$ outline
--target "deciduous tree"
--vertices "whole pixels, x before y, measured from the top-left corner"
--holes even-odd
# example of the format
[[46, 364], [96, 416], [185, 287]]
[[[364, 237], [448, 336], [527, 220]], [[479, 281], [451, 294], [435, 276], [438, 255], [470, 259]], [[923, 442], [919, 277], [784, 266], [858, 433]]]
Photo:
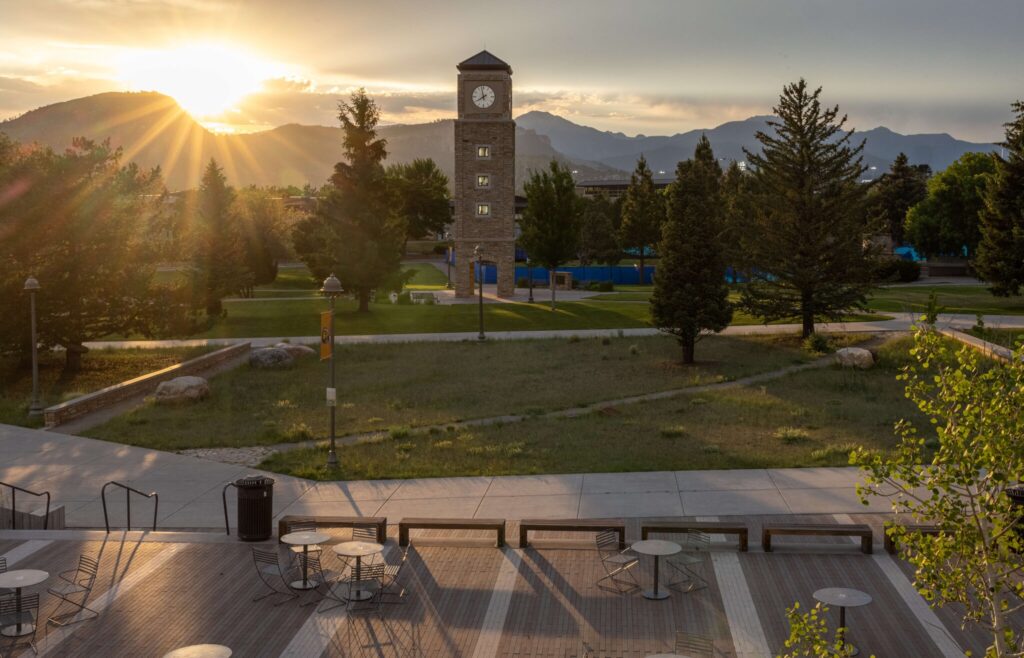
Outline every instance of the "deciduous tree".
[[756, 212], [744, 237], [744, 248], [754, 269], [749, 285], [743, 290], [742, 308], [767, 320], [797, 317], [801, 320], [804, 338], [813, 333], [817, 319], [837, 319], [850, 309], [863, 306], [871, 287], [877, 261], [865, 238], [871, 233], [865, 222], [863, 208], [865, 190], [859, 180], [864, 170], [861, 157], [863, 143], [853, 145], [853, 133], [843, 129], [847, 117], [839, 115], [839, 107], [825, 108], [820, 103], [821, 88], [811, 91], [804, 80], [786, 85], [774, 112], [778, 119], [767, 122], [775, 130], [755, 133], [763, 148], [759, 153], [745, 152], [752, 172], [756, 198]]
[[917, 251], [929, 257], [938, 256], [959, 256], [974, 258], [981, 236], [979, 214], [984, 205], [983, 195], [987, 179], [995, 170], [994, 159], [987, 153], [966, 153], [944, 170], [927, 181], [927, 198], [911, 208], [907, 215], [905, 226], [906, 238]]
[[1024, 291], [1024, 102], [1018, 101], [1012, 105], [1016, 116], [1012, 122], [1006, 124], [1006, 136], [1002, 145], [1008, 152], [1007, 157], [995, 156], [995, 171], [989, 181], [984, 196], [984, 207], [981, 213], [981, 230], [982, 238], [974, 265], [981, 276], [990, 283], [992, 292], [999, 296], [1019, 295]]
[[915, 569], [914, 586], [933, 606], [959, 605], [964, 622], [976, 623], [989, 632], [992, 643], [985, 655], [1001, 658], [1022, 656], [1024, 637], [1010, 619], [1024, 608], [1024, 540], [1013, 528], [1020, 527], [1021, 508], [1014, 506], [1006, 491], [1024, 479], [1024, 414], [1024, 364], [1019, 353], [1007, 363], [992, 363], [967, 346], [955, 349], [931, 327], [925, 324], [915, 332], [914, 361], [904, 368], [900, 377], [906, 384], [906, 396], [931, 419], [939, 443], [932, 453], [923, 431], [905, 420], [895, 426], [901, 440], [894, 451], [886, 453], [856, 450], [850, 461], [868, 471], [866, 485], [857, 488], [865, 505], [869, 496], [891, 495], [893, 511], [902, 517], [939, 525], [939, 535], [924, 535], [894, 524], [888, 531]]
[[575, 191], [575, 184], [570, 171], [552, 160], [548, 170], [534, 171], [524, 185], [524, 190], [527, 200], [527, 206], [520, 221], [520, 242], [533, 261], [550, 270], [551, 308], [555, 310], [555, 275], [557, 267], [576, 256], [579, 241], [582, 210], [582, 204]]
[[441, 233], [451, 220], [449, 202], [448, 179], [431, 158], [422, 159], [418, 158], [409, 163], [392, 165], [387, 168], [388, 179], [395, 197], [395, 201], [405, 222], [407, 239], [419, 239], [426, 235], [434, 236]]
[[682, 349], [683, 363], [694, 363], [695, 342], [706, 332], [719, 332], [729, 324], [732, 318], [732, 307], [728, 300], [728, 287], [725, 280], [725, 264], [722, 246], [723, 220], [724, 211], [721, 190], [722, 173], [707, 139], [703, 135], [695, 150], [694, 158], [678, 164], [675, 181], [669, 186], [667, 215], [658, 249], [660, 260], [654, 278], [654, 290], [651, 300], [651, 310], [655, 325], [665, 332], [676, 336]]

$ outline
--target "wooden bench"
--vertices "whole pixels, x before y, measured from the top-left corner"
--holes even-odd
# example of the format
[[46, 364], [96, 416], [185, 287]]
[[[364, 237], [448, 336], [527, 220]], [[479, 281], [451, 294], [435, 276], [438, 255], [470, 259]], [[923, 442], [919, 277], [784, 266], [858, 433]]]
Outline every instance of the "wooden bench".
[[620, 550], [624, 550], [626, 546], [625, 537], [625, 522], [621, 519], [566, 519], [562, 520], [540, 519], [528, 519], [520, 521], [519, 540], [520, 548], [525, 548], [529, 545], [528, 534], [530, 530], [585, 532], [595, 533], [607, 529], [614, 530], [618, 535]]
[[409, 545], [409, 530], [414, 529], [454, 529], [477, 530], [495, 530], [497, 534], [496, 546], [500, 548], [505, 545], [505, 519], [464, 519], [442, 518], [405, 518], [399, 524], [399, 545], [404, 547]]
[[302, 515], [289, 515], [280, 518], [278, 522], [278, 538], [289, 533], [292, 524], [313, 524], [317, 527], [339, 527], [344, 528], [367, 527], [375, 527], [378, 544], [386, 543], [387, 517], [310, 516]]
[[771, 552], [771, 535], [837, 536], [855, 536], [861, 538], [861, 549], [864, 554], [872, 554], [873, 532], [869, 526], [864, 524], [765, 524], [762, 530], [762, 544], [765, 552]]
[[683, 533], [691, 531], [698, 531], [710, 534], [734, 534], [738, 536], [739, 550], [745, 553], [748, 549], [748, 528], [744, 525], [726, 522], [671, 521], [669, 522], [650, 522], [641, 524], [641, 540], [647, 540], [650, 533]]
[[[927, 535], [940, 535], [941, 529], [938, 525], [928, 524], [906, 524], [902, 526], [909, 531]], [[887, 532], [883, 532], [884, 539], [883, 541], [885, 550], [891, 554], [895, 554], [897, 551], [896, 541]]]

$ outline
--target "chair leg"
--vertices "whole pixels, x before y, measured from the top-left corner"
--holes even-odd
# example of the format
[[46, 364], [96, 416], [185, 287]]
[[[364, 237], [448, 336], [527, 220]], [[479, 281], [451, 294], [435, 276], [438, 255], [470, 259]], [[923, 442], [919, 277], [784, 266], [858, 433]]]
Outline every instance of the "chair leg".
[[[62, 596], [58, 597], [61, 601], [46, 622], [62, 627], [67, 626], [85, 621], [93, 620], [99, 616], [99, 612], [88, 607], [84, 599], [82, 603], [78, 603]], [[57, 612], [66, 603], [77, 609], [67, 613], [58, 614]], [[84, 613], [88, 615], [78, 619], [73, 618]]]
[[[635, 577], [629, 570], [638, 563], [634, 563], [620, 567], [609, 572], [604, 576], [598, 579], [596, 585], [601, 589], [608, 591], [612, 591], [621, 594], [626, 594], [641, 588]], [[620, 575], [628, 576], [631, 582], [627, 582], [624, 578], [619, 578]], [[601, 584], [606, 581], [613, 583], [610, 585]]]

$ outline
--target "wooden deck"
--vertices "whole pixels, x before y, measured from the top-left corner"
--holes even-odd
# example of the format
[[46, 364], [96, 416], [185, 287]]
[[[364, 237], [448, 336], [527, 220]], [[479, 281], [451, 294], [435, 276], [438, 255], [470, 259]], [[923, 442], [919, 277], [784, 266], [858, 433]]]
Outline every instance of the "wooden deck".
[[[896, 658], [942, 656], [924, 622], [909, 608], [894, 576], [912, 579], [911, 567], [877, 549], [875, 556], [857, 553], [849, 538], [778, 537], [788, 550], [767, 555], [752, 545], [750, 553], [739, 553], [729, 541], [712, 550], [703, 568], [710, 587], [662, 601], [650, 601], [637, 594], [621, 596], [596, 588], [595, 581], [603, 574], [595, 553], [577, 533], [549, 535], [541, 548], [499, 550], [466, 539], [481, 539], [480, 533], [424, 530], [417, 536], [429, 540], [412, 545], [401, 581], [408, 592], [406, 605], [385, 605], [383, 618], [348, 615], [342, 607], [323, 614], [298, 603], [313, 600], [315, 593], [274, 608], [270, 600], [250, 601], [262, 589], [253, 572], [249, 544], [214, 534], [188, 541], [96, 539], [19, 539], [10, 532], [0, 533], [0, 554], [28, 554], [10, 568], [36, 568], [55, 573], [73, 567], [80, 552], [100, 556], [100, 574], [93, 600], [102, 608], [100, 618], [63, 631], [51, 626], [39, 630], [38, 645], [41, 656], [160, 656], [174, 648], [197, 643], [223, 643], [243, 657], [311, 656], [638, 657], [670, 650], [677, 630], [712, 636], [721, 655], [741, 658], [778, 653], [788, 632], [784, 609], [798, 600], [804, 608], [813, 606], [813, 591], [826, 586], [850, 586], [870, 593], [874, 603], [849, 611], [850, 636], [866, 655]], [[938, 620], [959, 647], [979, 653], [986, 639], [975, 631], [961, 631], [953, 610], [938, 610]], [[728, 520], [746, 523], [755, 537], [764, 522], [840, 522], [829, 514], [795, 517], [732, 517]], [[850, 522], [872, 524], [880, 545], [883, 515], [855, 515]], [[649, 587], [653, 562], [645, 556], [638, 570], [642, 585]], [[627, 541], [639, 540], [639, 519], [627, 520]], [[401, 550], [391, 535], [385, 558], [396, 562]], [[43, 618], [53, 612], [54, 599], [43, 595]], [[334, 530], [331, 541], [347, 540], [349, 530]], [[273, 540], [258, 545], [285, 552]], [[760, 641], [768, 653], [751, 652]], [[45, 584], [29, 591], [45, 592]]]

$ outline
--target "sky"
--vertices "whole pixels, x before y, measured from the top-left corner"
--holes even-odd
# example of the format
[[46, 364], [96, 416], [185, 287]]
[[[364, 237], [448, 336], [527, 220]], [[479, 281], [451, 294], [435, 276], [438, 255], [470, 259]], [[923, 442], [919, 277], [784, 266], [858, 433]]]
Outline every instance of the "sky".
[[858, 130], [884, 125], [902, 133], [944, 132], [975, 142], [999, 141], [1013, 101], [1024, 97], [1024, 0], [639, 0], [508, 0], [504, 1], [344, 0], [0, 0], [0, 121], [39, 106], [106, 91], [157, 90], [173, 96], [204, 125], [218, 131], [249, 132], [289, 123], [335, 125], [337, 101], [361, 85], [378, 101], [384, 123], [417, 123], [455, 116], [456, 63], [485, 48], [513, 66], [515, 114], [541, 109], [599, 129], [651, 135], [671, 134], [771, 112], [783, 85], [801, 77], [823, 89], [823, 101], [840, 106]]

